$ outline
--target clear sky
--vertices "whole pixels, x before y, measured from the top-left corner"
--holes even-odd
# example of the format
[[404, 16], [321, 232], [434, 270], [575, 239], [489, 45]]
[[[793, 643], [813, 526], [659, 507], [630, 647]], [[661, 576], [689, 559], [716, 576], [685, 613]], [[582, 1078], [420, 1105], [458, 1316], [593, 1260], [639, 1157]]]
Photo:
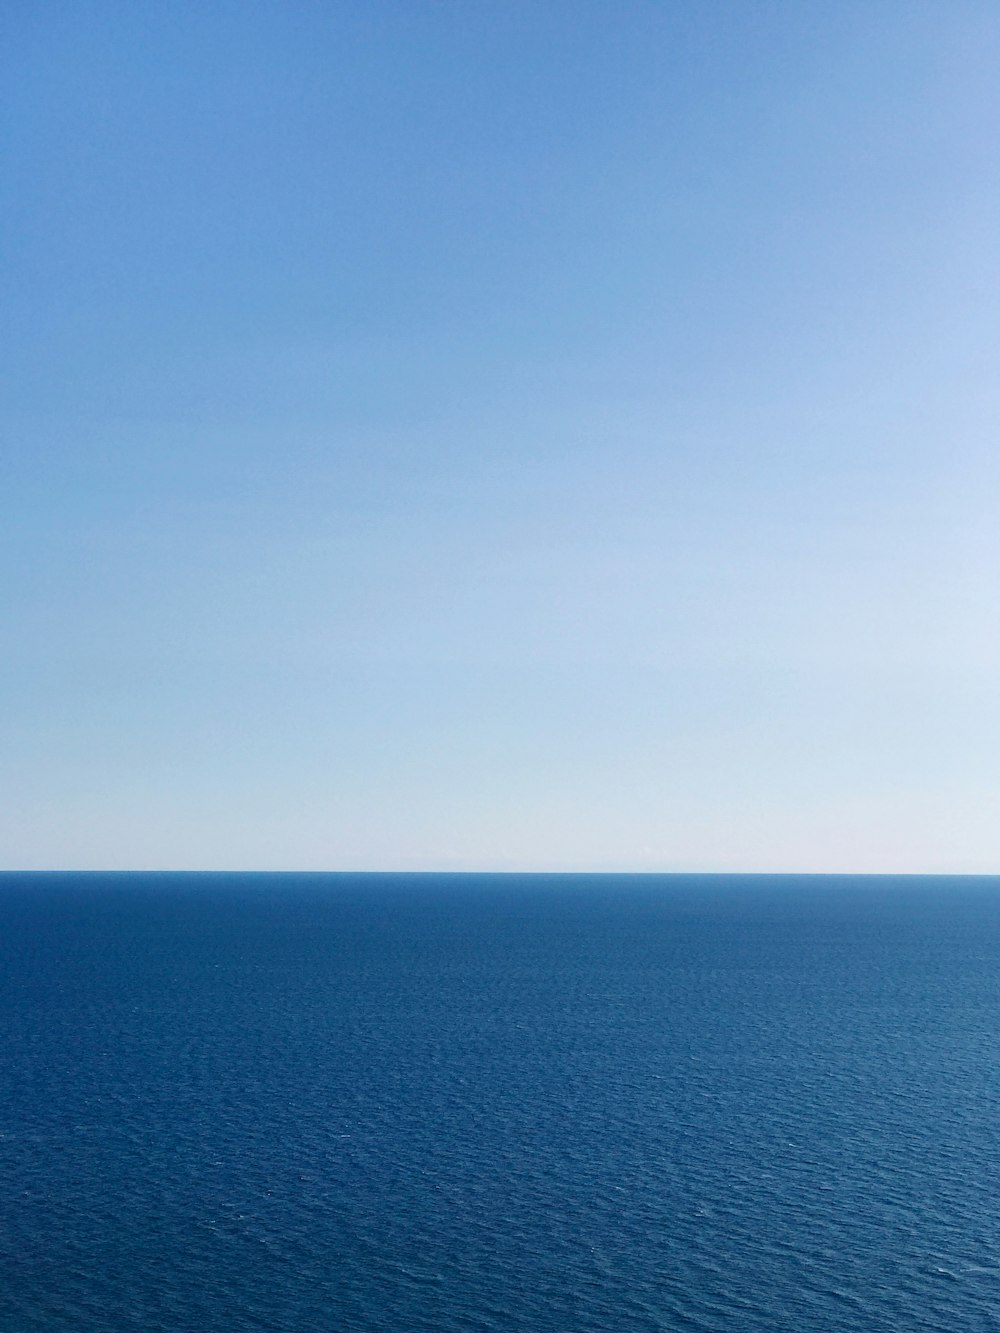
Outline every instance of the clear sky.
[[10, 868], [534, 869], [1000, 871], [1000, 9], [993, 0], [568, 0], [10, 2], [1, 17], [3, 433], [0, 485], [0, 864]]

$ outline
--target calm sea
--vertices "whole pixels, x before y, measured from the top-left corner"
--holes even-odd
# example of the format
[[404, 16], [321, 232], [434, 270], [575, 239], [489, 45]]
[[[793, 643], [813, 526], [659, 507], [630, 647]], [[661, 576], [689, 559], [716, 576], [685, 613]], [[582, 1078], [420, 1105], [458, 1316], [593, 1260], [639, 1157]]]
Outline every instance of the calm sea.
[[4, 1333], [286, 1330], [290, 1333], [650, 1330], [980, 1330], [1000, 1328], [1000, 880], [677, 876], [43, 875], [0, 875], [0, 1329]]

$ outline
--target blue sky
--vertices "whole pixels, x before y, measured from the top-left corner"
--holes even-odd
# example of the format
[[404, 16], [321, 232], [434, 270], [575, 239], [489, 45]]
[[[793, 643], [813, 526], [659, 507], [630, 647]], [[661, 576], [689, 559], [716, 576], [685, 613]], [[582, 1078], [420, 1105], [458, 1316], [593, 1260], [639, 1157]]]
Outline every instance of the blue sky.
[[1000, 299], [1000, 12], [992, 2], [407, 3], [13, 4], [1, 19], [4, 438], [0, 458], [0, 863], [12, 867], [995, 871], [1000, 870], [1000, 377], [996, 372]]

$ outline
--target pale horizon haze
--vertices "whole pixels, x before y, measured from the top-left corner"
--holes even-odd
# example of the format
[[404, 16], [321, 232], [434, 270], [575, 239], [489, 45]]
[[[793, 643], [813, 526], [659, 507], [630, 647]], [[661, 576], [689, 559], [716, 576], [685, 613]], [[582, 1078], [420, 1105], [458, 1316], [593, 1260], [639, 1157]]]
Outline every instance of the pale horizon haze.
[[381, 3], [224, 0], [207, 5], [11, 2], [0, 19], [4, 403], [0, 469], [0, 869], [545, 870], [1000, 873], [1000, 7], [968, 0]]

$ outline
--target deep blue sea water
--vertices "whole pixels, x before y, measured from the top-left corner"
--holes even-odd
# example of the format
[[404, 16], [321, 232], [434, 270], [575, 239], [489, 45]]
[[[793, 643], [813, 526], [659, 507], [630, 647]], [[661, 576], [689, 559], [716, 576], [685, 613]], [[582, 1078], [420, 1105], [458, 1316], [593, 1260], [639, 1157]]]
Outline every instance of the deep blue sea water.
[[543, 876], [38, 875], [0, 875], [0, 1332], [8, 1333], [286, 1330], [290, 1333], [652, 1330], [980, 1330], [1000, 1328], [1000, 881], [979, 879]]

